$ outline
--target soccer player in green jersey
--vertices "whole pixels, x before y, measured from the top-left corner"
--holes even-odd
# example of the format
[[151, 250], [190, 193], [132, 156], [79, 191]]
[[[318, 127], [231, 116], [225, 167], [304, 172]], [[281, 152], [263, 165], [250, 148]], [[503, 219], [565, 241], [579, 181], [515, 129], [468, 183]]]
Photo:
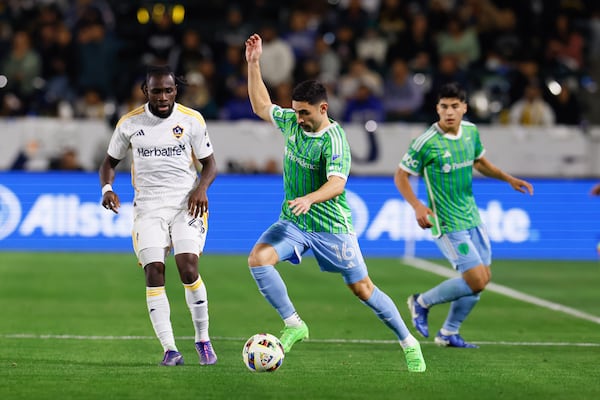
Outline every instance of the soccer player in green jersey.
[[350, 209], [345, 197], [345, 185], [350, 169], [351, 158], [349, 145], [342, 127], [328, 117], [327, 93], [324, 86], [316, 81], [305, 81], [295, 87], [292, 94], [292, 109], [285, 109], [273, 104], [262, 78], [259, 61], [262, 53], [262, 41], [259, 35], [254, 34], [246, 40], [246, 58], [248, 65], [248, 91], [254, 112], [265, 121], [269, 121], [282, 132], [285, 142], [283, 162], [283, 176], [285, 197], [279, 219], [265, 231], [257, 241], [248, 258], [250, 270], [260, 292], [277, 311], [285, 324], [280, 339], [287, 354], [295, 343], [309, 337], [308, 326], [299, 316], [288, 295], [286, 286], [275, 266], [280, 260], [299, 265], [303, 253], [311, 249], [322, 271], [340, 273], [348, 287], [361, 301], [372, 309], [380, 320], [395, 333], [404, 351], [409, 372], [424, 372], [426, 368], [419, 343], [410, 333], [393, 301], [371, 281], [353, 228]]
[[[474, 344], [465, 342], [459, 334], [459, 328], [478, 301], [482, 292], [490, 280], [491, 250], [485, 227], [482, 223], [472, 191], [473, 167], [483, 175], [505, 181], [514, 189], [522, 193], [534, 194], [530, 183], [505, 173], [484, 157], [485, 150], [481, 142], [477, 126], [462, 120], [467, 108], [465, 91], [455, 84], [447, 84], [440, 89], [436, 109], [440, 120], [412, 142], [407, 152], [403, 157], [395, 174], [395, 184], [404, 198], [414, 209], [419, 226], [424, 229], [431, 228], [436, 243], [444, 255], [462, 276], [447, 280], [424, 293], [411, 295], [408, 299], [408, 305], [416, 330], [425, 337], [429, 336], [427, 318], [429, 309], [434, 305], [451, 302], [449, 313], [435, 340], [438, 345], [451, 347], [476, 348]], [[423, 204], [415, 195], [409, 181], [409, 175], [422, 176], [427, 188], [428, 205]]]

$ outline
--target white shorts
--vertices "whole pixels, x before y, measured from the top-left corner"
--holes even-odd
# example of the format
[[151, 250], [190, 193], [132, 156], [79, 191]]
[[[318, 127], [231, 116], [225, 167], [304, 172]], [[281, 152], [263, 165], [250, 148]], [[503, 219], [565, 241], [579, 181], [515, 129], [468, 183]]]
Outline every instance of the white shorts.
[[[163, 261], [165, 257], [173, 247], [174, 254], [187, 253], [193, 253], [199, 255], [203, 252], [208, 228], [208, 216], [206, 212], [202, 217], [194, 218], [186, 210], [166, 208], [139, 215], [134, 218], [132, 237], [134, 250], [142, 266], [153, 261]], [[157, 249], [150, 252], [155, 256], [162, 253], [162, 260], [157, 259], [147, 260], [142, 258], [140, 253], [150, 253], [145, 249]], [[157, 252], [159, 248], [163, 252]]]

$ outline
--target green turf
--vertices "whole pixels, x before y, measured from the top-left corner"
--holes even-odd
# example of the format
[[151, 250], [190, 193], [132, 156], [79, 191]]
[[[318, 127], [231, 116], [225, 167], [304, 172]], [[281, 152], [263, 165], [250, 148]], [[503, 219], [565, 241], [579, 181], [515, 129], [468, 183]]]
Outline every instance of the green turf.
[[[143, 274], [130, 254], [90, 254], [0, 253], [0, 399], [310, 399], [575, 399], [600, 399], [600, 326], [596, 323], [487, 291], [461, 331], [465, 338], [483, 344], [478, 350], [447, 349], [435, 347], [430, 339], [421, 341], [429, 370], [422, 374], [408, 374], [400, 347], [389, 330], [363, 305], [357, 301], [336, 274], [319, 273], [313, 259], [307, 258], [300, 267], [283, 264], [280, 269], [297, 308], [310, 327], [311, 340], [296, 345], [277, 372], [270, 374], [250, 373], [241, 362], [241, 350], [245, 339], [257, 332], [277, 333], [283, 324], [255, 287], [243, 256], [203, 256], [200, 269], [208, 288], [212, 341], [220, 359], [216, 366], [199, 367], [193, 346], [191, 322], [174, 265], [169, 261], [167, 290], [171, 301], [173, 325], [186, 366], [164, 369], [157, 366], [162, 351], [154, 335], [146, 312]], [[493, 282], [600, 317], [600, 265], [596, 262], [549, 262], [495, 261]], [[444, 278], [409, 267], [393, 259], [368, 259], [373, 281], [395, 300], [408, 323], [405, 299], [410, 293], [427, 289]], [[431, 310], [430, 329], [435, 332], [443, 321], [447, 307], [440, 306]]]

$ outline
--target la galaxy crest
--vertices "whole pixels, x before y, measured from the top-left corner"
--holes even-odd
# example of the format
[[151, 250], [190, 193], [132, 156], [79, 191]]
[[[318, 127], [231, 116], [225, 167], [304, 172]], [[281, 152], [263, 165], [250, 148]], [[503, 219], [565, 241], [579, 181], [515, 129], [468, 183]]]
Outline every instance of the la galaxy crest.
[[184, 130], [180, 125], [176, 125], [172, 130], [174, 136], [178, 139], [179, 139], [183, 136]]

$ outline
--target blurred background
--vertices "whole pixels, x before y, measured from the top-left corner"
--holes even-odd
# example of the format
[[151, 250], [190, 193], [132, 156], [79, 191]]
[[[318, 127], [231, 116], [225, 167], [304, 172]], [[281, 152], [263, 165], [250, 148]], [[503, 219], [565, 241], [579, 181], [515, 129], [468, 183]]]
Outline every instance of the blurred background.
[[[525, 257], [534, 246], [547, 257], [559, 257], [566, 248], [571, 258], [595, 258], [598, 235], [590, 228], [564, 240], [565, 224], [585, 225], [597, 219], [597, 203], [589, 195], [589, 188], [600, 176], [600, 104], [597, 85], [600, 80], [600, 2], [592, 0], [333, 0], [294, 1], [252, 0], [244, 1], [0, 0], [0, 140], [0, 248], [19, 249], [32, 238], [82, 240], [63, 244], [66, 249], [79, 249], [89, 237], [115, 238], [109, 248], [130, 248], [121, 238], [129, 235], [129, 224], [99, 214], [97, 172], [116, 122], [121, 116], [144, 102], [140, 87], [147, 64], [168, 64], [188, 83], [180, 87], [178, 101], [201, 112], [206, 118], [221, 176], [215, 184], [216, 206], [232, 207], [231, 193], [257, 199], [257, 213], [265, 212], [264, 203], [273, 201], [272, 212], [265, 217], [247, 212], [236, 218], [256, 218], [258, 225], [277, 217], [279, 196], [264, 200], [257, 184], [276, 185], [272, 192], [278, 193], [282, 141], [277, 131], [253, 115], [247, 94], [244, 40], [255, 31], [263, 36], [262, 72], [274, 103], [290, 107], [293, 84], [305, 79], [319, 79], [328, 87], [330, 116], [343, 123], [353, 151], [352, 174], [358, 178], [354, 199], [355, 219], [368, 252], [372, 241], [374, 254], [395, 253], [406, 237], [429, 246], [428, 237], [415, 227], [412, 213], [395, 191], [391, 177], [411, 140], [435, 121], [436, 89], [450, 81], [460, 82], [468, 91], [468, 119], [478, 124], [490, 159], [511, 174], [538, 180], [535, 201], [517, 206], [524, 198], [502, 197], [509, 189], [503, 187], [482, 193], [484, 214], [495, 217], [496, 241], [508, 246], [507, 256]], [[228, 223], [223, 225], [222, 251], [243, 251], [253, 243], [233, 246]], [[131, 196], [128, 179], [129, 162], [120, 163], [123, 196]], [[239, 233], [239, 240], [253, 241], [257, 232]], [[71, 171], [73, 175], [51, 175], [48, 171]], [[253, 174], [256, 181], [238, 177]]]
[[[144, 101], [140, 88], [146, 64], [168, 64], [189, 83], [180, 90], [179, 101], [201, 112], [208, 121], [255, 120], [247, 96], [244, 40], [255, 31], [264, 38], [263, 73], [274, 103], [290, 106], [290, 91], [296, 81], [315, 78], [324, 81], [329, 89], [331, 117], [347, 123], [431, 123], [435, 117], [435, 91], [447, 81], [458, 81], [468, 90], [471, 121], [496, 126], [570, 126], [585, 132], [600, 121], [597, 83], [600, 79], [600, 3], [590, 0], [339, 0], [291, 1], [284, 6], [273, 0], [224, 1], [0, 0], [0, 115], [3, 119], [24, 117], [53, 118], [70, 121], [101, 121], [110, 132], [119, 117]], [[2, 169], [94, 169], [86, 151], [84, 165], [78, 165], [78, 143], [71, 145], [63, 137], [56, 148], [36, 137], [19, 144], [19, 150], [4, 148]], [[232, 173], [254, 167], [231, 164]], [[25, 158], [38, 152], [46, 153], [30, 163]]]

